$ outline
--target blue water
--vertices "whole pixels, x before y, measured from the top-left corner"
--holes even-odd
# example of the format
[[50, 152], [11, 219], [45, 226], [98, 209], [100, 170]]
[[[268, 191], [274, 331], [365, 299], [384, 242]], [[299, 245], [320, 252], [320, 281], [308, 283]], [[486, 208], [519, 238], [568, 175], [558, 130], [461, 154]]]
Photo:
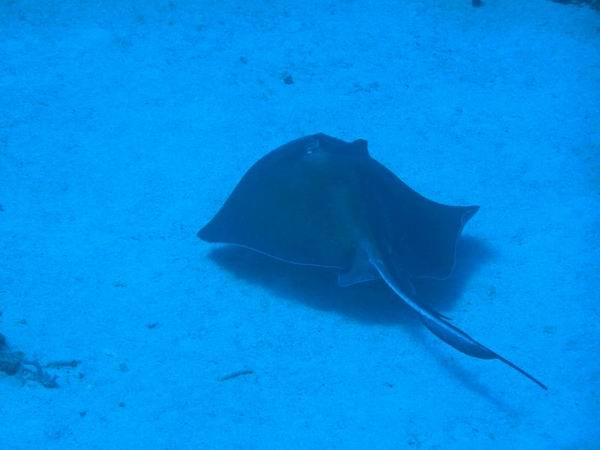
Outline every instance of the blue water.
[[[470, 1], [195, 2], [179, 1], [90, 2], [14, 0], [0, 3], [0, 332], [7, 342], [0, 342], [0, 449], [399, 449], [600, 449], [600, 312], [598, 290], [600, 286], [600, 14], [592, 8], [544, 0], [483, 3], [475, 8]], [[456, 352], [433, 336], [381, 281], [341, 289], [331, 271], [288, 265], [257, 254], [202, 243], [195, 233], [213, 216], [248, 168], [268, 151], [295, 138], [321, 131], [345, 140], [368, 139], [370, 154], [421, 194], [443, 203], [482, 206], [465, 230], [451, 279], [419, 285], [422, 298], [472, 335], [537, 376], [550, 388], [546, 392], [499, 362], [476, 360]]]

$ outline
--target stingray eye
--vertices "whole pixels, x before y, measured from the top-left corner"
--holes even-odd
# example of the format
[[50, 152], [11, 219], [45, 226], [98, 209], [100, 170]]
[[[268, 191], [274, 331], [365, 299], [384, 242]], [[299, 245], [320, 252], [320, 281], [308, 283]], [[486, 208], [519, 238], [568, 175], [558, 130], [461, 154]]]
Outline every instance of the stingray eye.
[[315, 139], [314, 139], [307, 143], [305, 150], [305, 155], [310, 155], [318, 151], [319, 149], [319, 142]]

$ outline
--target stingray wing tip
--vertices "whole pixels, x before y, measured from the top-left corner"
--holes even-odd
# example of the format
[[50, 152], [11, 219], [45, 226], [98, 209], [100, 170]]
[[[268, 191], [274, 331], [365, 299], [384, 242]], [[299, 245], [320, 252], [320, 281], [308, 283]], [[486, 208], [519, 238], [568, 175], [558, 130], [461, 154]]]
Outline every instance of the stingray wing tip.
[[212, 242], [211, 236], [208, 230], [208, 226], [205, 226], [199, 230], [196, 235], [199, 239], [200, 239], [207, 242]]
[[463, 225], [465, 224], [479, 211], [480, 207], [479, 205], [474, 205], [470, 206], [464, 207], [464, 212], [462, 216], [462, 221]]

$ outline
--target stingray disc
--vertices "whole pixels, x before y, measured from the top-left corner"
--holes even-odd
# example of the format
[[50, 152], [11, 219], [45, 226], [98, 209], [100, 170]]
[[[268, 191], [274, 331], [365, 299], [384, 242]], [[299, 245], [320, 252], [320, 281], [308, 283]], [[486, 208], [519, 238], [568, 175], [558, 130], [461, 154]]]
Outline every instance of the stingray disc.
[[270, 152], [249, 169], [216, 215], [197, 235], [205, 241], [240, 245], [291, 263], [337, 268], [344, 271], [352, 270], [363, 243], [368, 242], [392, 256], [396, 265], [411, 277], [430, 277], [443, 278], [449, 275], [454, 265], [456, 242], [465, 223], [479, 208], [475, 206], [461, 207], [444, 205], [427, 199], [410, 188], [385, 167], [369, 156], [366, 140], [360, 139], [350, 143], [322, 134], [316, 134], [295, 140]]

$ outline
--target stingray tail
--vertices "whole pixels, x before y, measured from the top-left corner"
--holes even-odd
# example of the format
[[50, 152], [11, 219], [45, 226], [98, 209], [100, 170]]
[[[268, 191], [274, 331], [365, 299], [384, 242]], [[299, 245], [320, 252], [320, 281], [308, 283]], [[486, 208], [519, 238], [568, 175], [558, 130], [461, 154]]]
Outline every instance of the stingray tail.
[[457, 327], [449, 323], [444, 319], [440, 317], [434, 318], [419, 312], [420, 317], [422, 321], [429, 330], [439, 338], [459, 351], [470, 356], [482, 359], [497, 359], [514, 369], [532, 381], [545, 390], [548, 389], [546, 385], [523, 369], [477, 341]]
[[421, 305], [412, 298], [402, 286], [410, 282], [407, 281], [400, 282], [397, 276], [393, 276], [382, 261], [378, 258], [371, 258], [371, 262], [380, 274], [383, 279], [398, 296], [409, 306], [418, 313], [425, 326], [436, 336], [459, 351], [470, 356], [482, 359], [497, 359], [514, 369], [532, 381], [545, 390], [547, 390], [547, 386], [530, 374], [513, 363], [477, 341], [459, 328], [452, 324], [442, 315], [432, 310]]

